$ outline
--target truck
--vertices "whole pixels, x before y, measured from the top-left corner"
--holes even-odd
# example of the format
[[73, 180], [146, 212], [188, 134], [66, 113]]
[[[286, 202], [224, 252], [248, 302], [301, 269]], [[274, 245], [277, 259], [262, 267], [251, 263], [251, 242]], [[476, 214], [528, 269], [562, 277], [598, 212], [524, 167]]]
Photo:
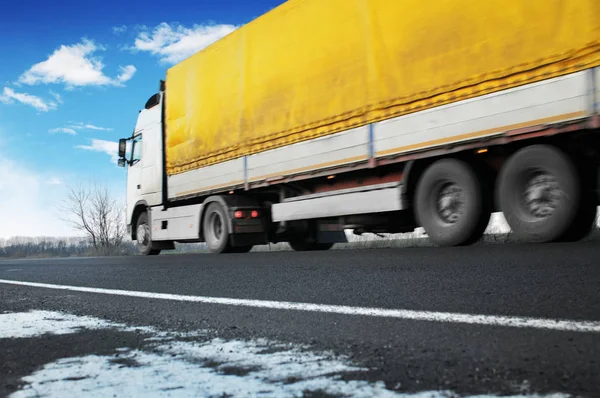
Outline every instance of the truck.
[[524, 242], [540, 243], [583, 240], [596, 220], [600, 154], [600, 3], [596, 0], [452, 0], [289, 0], [170, 68], [139, 114], [132, 136], [119, 140], [119, 165], [127, 169], [127, 229], [142, 255], [156, 255], [180, 242], [204, 242], [211, 253], [248, 253], [254, 246], [285, 241], [296, 251], [326, 250], [347, 240], [346, 230], [359, 234], [404, 233], [422, 227], [436, 246], [465, 246], [480, 240], [493, 212], [501, 212], [516, 237]]

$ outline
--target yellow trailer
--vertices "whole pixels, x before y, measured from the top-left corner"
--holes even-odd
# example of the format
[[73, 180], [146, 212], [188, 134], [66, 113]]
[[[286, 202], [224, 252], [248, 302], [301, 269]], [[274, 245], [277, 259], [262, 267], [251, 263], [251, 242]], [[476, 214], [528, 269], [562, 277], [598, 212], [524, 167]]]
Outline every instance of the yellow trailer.
[[167, 171], [169, 175], [335, 133], [382, 120], [586, 69], [600, 64], [600, 1], [596, 0], [321, 0], [289, 0], [277, 8], [253, 21], [168, 70], [166, 80], [166, 127]]

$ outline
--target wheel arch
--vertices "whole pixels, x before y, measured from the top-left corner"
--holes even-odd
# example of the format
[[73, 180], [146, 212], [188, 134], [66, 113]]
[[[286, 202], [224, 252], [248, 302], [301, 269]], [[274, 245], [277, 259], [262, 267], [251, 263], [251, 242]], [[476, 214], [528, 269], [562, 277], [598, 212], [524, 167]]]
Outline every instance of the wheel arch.
[[[148, 206], [147, 202], [144, 200], [140, 200], [135, 204], [131, 219], [131, 236], [132, 240], [136, 240], [137, 238], [137, 232], [136, 225], [139, 217], [142, 213], [147, 212]], [[150, 218], [148, 221], [151, 222]]]

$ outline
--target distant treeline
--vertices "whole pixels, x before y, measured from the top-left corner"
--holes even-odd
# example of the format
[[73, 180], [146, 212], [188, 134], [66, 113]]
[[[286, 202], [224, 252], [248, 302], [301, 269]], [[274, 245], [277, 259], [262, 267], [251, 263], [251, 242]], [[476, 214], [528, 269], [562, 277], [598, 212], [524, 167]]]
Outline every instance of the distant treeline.
[[[91, 241], [80, 237], [65, 237], [61, 238], [49, 237], [13, 237], [15, 238], [5, 239], [0, 238], [0, 258], [41, 258], [64, 257], [86, 257], [104, 255], [101, 253], [97, 253]], [[119, 247], [114, 249], [109, 255], [116, 256], [137, 255], [137, 250], [135, 246], [135, 242], [125, 241]], [[204, 250], [204, 244], [178, 244], [176, 252], [200, 252]]]
[[[35, 238], [27, 237], [16, 237], [8, 239], [0, 239], [0, 258], [36, 258], [59, 257], [71, 257], [92, 256], [96, 255], [91, 241], [81, 238], [64, 238], [42, 237]], [[119, 249], [117, 254], [129, 254], [134, 252], [135, 246], [130, 242], [125, 242]]]

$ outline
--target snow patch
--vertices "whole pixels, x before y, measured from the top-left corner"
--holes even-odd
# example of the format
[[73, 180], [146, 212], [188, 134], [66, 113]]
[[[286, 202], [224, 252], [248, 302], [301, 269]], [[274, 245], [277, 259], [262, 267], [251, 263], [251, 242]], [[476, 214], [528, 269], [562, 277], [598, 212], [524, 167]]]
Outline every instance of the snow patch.
[[[180, 397], [200, 396], [271, 397], [298, 397], [314, 394], [328, 396], [374, 397], [446, 398], [455, 397], [452, 392], [434, 391], [411, 394], [388, 390], [382, 382], [373, 383], [360, 379], [360, 372], [368, 370], [352, 363], [348, 358], [328, 352], [315, 352], [302, 345], [277, 343], [264, 339], [246, 340], [203, 339], [207, 334], [203, 331], [180, 333], [162, 331], [149, 327], [133, 327], [100, 319], [48, 311], [33, 311], [25, 313], [0, 313], [0, 339], [34, 337], [46, 334], [72, 334], [83, 330], [116, 329], [124, 331], [142, 331], [149, 334], [144, 347], [135, 349], [120, 346], [110, 355], [88, 355], [61, 359], [45, 365], [21, 380], [27, 383], [23, 389], [12, 394], [10, 398], [43, 397], [62, 397], [68, 390], [70, 396], [101, 397], [109, 396]], [[563, 394], [554, 394], [545, 398], [564, 398]]]
[[[319, 374], [312, 369], [313, 378], [290, 383], [280, 377], [286, 374], [270, 374], [269, 365], [273, 363], [268, 353], [256, 362], [265, 368], [257, 372], [250, 371], [247, 375], [235, 374], [232, 370], [224, 371], [210, 367], [211, 358], [189, 354], [183, 357], [173, 356], [178, 353], [167, 350], [157, 353], [150, 353], [136, 350], [118, 356], [89, 356], [65, 359], [47, 365], [42, 369], [23, 379], [29, 385], [12, 395], [13, 398], [36, 397], [41, 391], [45, 397], [62, 397], [65, 391], [74, 396], [98, 397], [113, 396], [175, 397], [208, 396], [264, 397], [279, 396], [294, 397], [303, 395], [305, 391], [316, 391], [360, 397], [391, 397], [397, 395], [386, 389], [382, 382], [372, 385], [363, 381], [352, 381], [346, 382], [336, 377], [328, 376], [327, 363], [323, 363]], [[207, 351], [213, 351], [227, 348], [218, 344]], [[307, 362], [303, 367], [312, 368], [318, 365]], [[237, 342], [236, 349], [244, 349], [243, 343]], [[220, 369], [227, 365], [235, 366], [235, 363], [222, 363]], [[302, 364], [304, 358], [299, 357], [294, 360]], [[263, 377], [266, 373], [271, 379]], [[193, 344], [188, 344], [192, 350]]]
[[96, 330], [107, 329], [125, 332], [136, 332], [148, 334], [146, 341], [165, 341], [179, 339], [198, 338], [206, 336], [206, 332], [201, 330], [185, 332], [162, 331], [152, 327], [137, 327], [87, 316], [79, 316], [53, 311], [34, 310], [29, 312], [17, 313], [0, 313], [0, 339], [41, 337], [46, 334], [55, 335], [74, 334], [86, 330]]
[[100, 319], [89, 317], [83, 317], [51, 311], [33, 311], [22, 313], [8, 313], [0, 314], [0, 339], [15, 338], [28, 338], [41, 336], [47, 334], [62, 335], [76, 333], [84, 329], [92, 330], [105, 329], [120, 326]]
[[358, 397], [381, 397], [396, 396], [394, 392], [386, 389], [384, 384], [357, 380], [344, 381], [341, 375], [367, 369], [355, 366], [345, 359], [326, 352], [320, 353], [310, 352], [300, 345], [274, 343], [263, 339], [251, 341], [213, 339], [209, 341], [182, 341], [177, 339], [199, 339], [205, 332], [177, 333], [165, 332], [146, 327], [136, 328], [91, 317], [84, 317], [48, 311], [33, 311], [26, 313], [0, 314], [0, 338], [17, 338], [34, 337], [49, 333], [54, 335], [76, 333], [82, 330], [115, 329], [127, 331], [140, 330], [153, 333], [146, 340], [147, 346], [141, 350], [131, 350], [126, 347], [116, 348], [113, 355], [100, 356], [94, 355], [60, 359], [45, 366], [21, 380], [28, 384], [21, 390], [14, 393], [12, 397], [37, 397], [41, 393], [47, 397], [63, 396], [65, 390], [76, 396], [176, 396], [303, 396], [306, 391]]
[[[24, 389], [13, 394], [10, 398], [21, 398], [38, 397], [41, 392], [44, 397], [62, 397], [67, 390], [71, 396], [102, 397], [108, 396], [181, 397], [204, 396], [267, 397], [300, 397], [317, 392], [327, 396], [369, 397], [446, 398], [457, 397], [452, 392], [433, 391], [410, 394], [387, 390], [383, 382], [371, 383], [359, 380], [344, 381], [337, 372], [351, 372], [359, 369], [335, 359], [327, 359], [318, 354], [300, 352], [293, 349], [275, 354], [260, 353], [256, 344], [237, 341], [231, 342], [213, 341], [205, 344], [181, 343], [175, 347], [161, 346], [154, 352], [138, 351], [120, 352], [112, 356], [90, 356], [62, 359], [48, 365], [22, 380], [29, 383]], [[234, 372], [234, 367], [254, 366], [246, 372]], [[546, 395], [545, 398], [564, 398], [563, 394]], [[536, 394], [527, 397], [541, 397]], [[481, 395], [480, 398], [493, 396]]]

